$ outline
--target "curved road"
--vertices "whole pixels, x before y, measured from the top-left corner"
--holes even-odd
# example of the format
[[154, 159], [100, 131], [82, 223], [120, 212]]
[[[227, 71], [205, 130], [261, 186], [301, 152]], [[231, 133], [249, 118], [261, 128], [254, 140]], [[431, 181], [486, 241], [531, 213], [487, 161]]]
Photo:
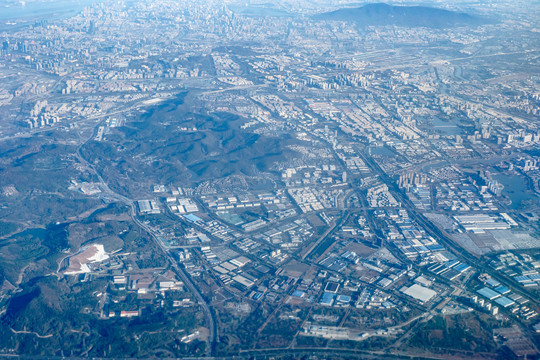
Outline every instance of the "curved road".
[[157, 236], [154, 229], [143, 223], [137, 217], [136, 207], [133, 200], [112, 190], [104, 180], [92, 164], [85, 159], [81, 152], [83, 146], [94, 137], [97, 126], [94, 127], [90, 136], [77, 148], [76, 155], [79, 161], [93, 171], [100, 183], [102, 191], [109, 197], [130, 207], [130, 215], [134, 223], [151, 235], [152, 240], [162, 251], [174, 270], [188, 288], [196, 297], [203, 309], [207, 319], [209, 334], [208, 338], [210, 346], [209, 351], [210, 356], [214, 355], [217, 342], [217, 327], [214, 315], [207, 302], [200, 291], [191, 280], [187, 273], [178, 264]]

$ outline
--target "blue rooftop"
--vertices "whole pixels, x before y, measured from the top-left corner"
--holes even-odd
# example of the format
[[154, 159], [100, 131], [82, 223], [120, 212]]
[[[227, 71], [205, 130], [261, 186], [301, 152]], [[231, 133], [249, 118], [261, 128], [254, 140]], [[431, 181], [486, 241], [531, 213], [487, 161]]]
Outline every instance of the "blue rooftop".
[[196, 222], [201, 220], [200, 218], [192, 214], [190, 214], [182, 216], [187, 220], [191, 222]]
[[460, 272], [463, 272], [469, 269], [470, 267], [469, 265], [462, 263], [454, 267], [454, 269]]
[[351, 297], [347, 295], [344, 295], [340, 294], [339, 296], [338, 294], [337, 301], [344, 303], [349, 303], [351, 301]]
[[507, 307], [513, 305], [515, 302], [510, 299], [506, 297], [503, 297], [496, 299], [495, 302], [500, 305], [504, 307]]
[[325, 292], [324, 292], [320, 301], [321, 304], [331, 306], [336, 295], [331, 293]]
[[487, 278], [486, 283], [489, 285], [493, 287], [496, 287], [500, 285], [501, 284], [497, 281], [491, 278], [489, 279], [488, 280]]
[[479, 294], [489, 299], [490, 300], [492, 300], [500, 296], [500, 294], [489, 288], [485, 287], [477, 291]]
[[439, 244], [432, 244], [425, 246], [430, 250], [435, 252], [436, 251], [440, 251], [444, 250], [444, 247]]
[[502, 294], [506, 294], [510, 292], [510, 289], [507, 287], [503, 285], [500, 286], [494, 289], [498, 292]]

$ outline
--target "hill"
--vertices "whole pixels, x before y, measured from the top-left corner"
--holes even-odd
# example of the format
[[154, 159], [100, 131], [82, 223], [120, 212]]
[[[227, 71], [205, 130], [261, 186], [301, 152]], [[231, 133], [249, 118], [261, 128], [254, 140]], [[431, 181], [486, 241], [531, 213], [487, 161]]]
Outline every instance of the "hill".
[[[241, 127], [245, 123], [238, 116], [227, 113], [202, 114], [193, 110], [197, 107], [189, 99], [187, 105], [182, 98], [157, 106], [123, 127], [115, 128], [107, 136], [107, 141], [99, 142], [93, 141], [86, 144], [82, 149], [83, 155], [89, 159], [112, 187], [124, 194], [133, 196], [143, 189], [150, 189], [151, 185], [161, 183], [193, 186], [205, 181], [214, 181], [236, 175], [257, 176], [268, 172], [275, 162], [295, 158], [298, 154], [288, 147], [298, 142], [290, 136], [271, 137], [249, 132]], [[192, 95], [186, 97], [191, 100]]]
[[418, 27], [445, 28], [463, 25], [476, 26], [486, 23], [486, 19], [472, 15], [436, 8], [420, 6], [395, 6], [382, 3], [375, 3], [356, 8], [345, 8], [330, 12], [323, 13], [313, 16], [317, 20], [330, 20], [355, 22], [362, 26], [377, 26], [394, 25], [408, 27]]

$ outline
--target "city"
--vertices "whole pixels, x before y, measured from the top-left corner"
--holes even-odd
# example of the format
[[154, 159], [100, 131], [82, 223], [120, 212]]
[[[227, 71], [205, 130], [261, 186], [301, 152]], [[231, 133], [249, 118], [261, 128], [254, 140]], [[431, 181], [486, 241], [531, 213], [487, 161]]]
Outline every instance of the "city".
[[[181, 357], [304, 359], [540, 359], [540, 131], [539, 4], [530, 2], [433, 2], [433, 8], [414, 7], [416, 2], [362, 5], [340, 1], [318, 2], [156, 1], [84, 1], [47, 14], [0, 17], [0, 315], [0, 356], [130, 358]], [[416, 25], [414, 11], [426, 12], [431, 20]], [[8, 2], [7, 9], [17, 9], [18, 2]]]

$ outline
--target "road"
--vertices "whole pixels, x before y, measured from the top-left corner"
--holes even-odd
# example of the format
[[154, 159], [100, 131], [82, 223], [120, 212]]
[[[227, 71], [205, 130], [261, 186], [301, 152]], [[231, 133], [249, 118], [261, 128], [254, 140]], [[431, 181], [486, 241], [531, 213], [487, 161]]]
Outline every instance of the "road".
[[364, 161], [375, 173], [379, 175], [383, 182], [387, 184], [392, 193], [396, 198], [407, 210], [415, 221], [426, 230], [427, 233], [432, 236], [449, 250], [461, 261], [470, 265], [474, 265], [479, 270], [488, 274], [502, 284], [511, 288], [517, 293], [537, 305], [540, 305], [540, 301], [524, 291], [512, 280], [495, 271], [488, 266], [483, 265], [478, 258], [460, 246], [441, 230], [432, 223], [422, 214], [418, 212], [416, 208], [398, 187], [396, 182], [392, 179], [377, 165], [373, 159], [359, 151]]
[[296, 358], [301, 358], [302, 355], [312, 356], [317, 355], [321, 358], [326, 358], [329, 356], [337, 356], [341, 358], [370, 360], [393, 359], [414, 359], [418, 360], [423, 359], [443, 359], [443, 356], [425, 356], [417, 354], [400, 353], [396, 351], [391, 352], [379, 351], [368, 351], [342, 348], [322, 347], [295, 347], [294, 349], [290, 348], [274, 348], [260, 349], [242, 350], [239, 352], [242, 357], [251, 358], [255, 358], [260, 356], [267, 358], [273, 356], [278, 356], [283, 357], [287, 355]]
[[334, 218], [332, 221], [329, 228], [322, 234], [318, 240], [313, 243], [301, 257], [301, 260], [305, 260], [317, 249], [320, 244], [324, 241], [343, 225], [346, 222], [350, 215], [347, 211], [343, 216], [341, 216], [337, 222]]
[[137, 212], [134, 200], [120, 194], [112, 190], [104, 180], [94, 166], [85, 159], [81, 152], [83, 146], [94, 137], [97, 126], [96, 125], [88, 138], [81, 143], [76, 152], [78, 160], [92, 170], [99, 180], [102, 192], [111, 199], [124, 204], [130, 207], [130, 215], [133, 222], [149, 234], [154, 242], [163, 253], [176, 273], [182, 280], [188, 289], [194, 294], [204, 311], [208, 323], [209, 335], [208, 339], [210, 345], [209, 352], [210, 356], [214, 355], [217, 343], [217, 328], [214, 315], [208, 303], [200, 291], [192, 281], [183, 268], [179, 266], [177, 262], [159, 239], [154, 229], [140, 221], [137, 217]]

